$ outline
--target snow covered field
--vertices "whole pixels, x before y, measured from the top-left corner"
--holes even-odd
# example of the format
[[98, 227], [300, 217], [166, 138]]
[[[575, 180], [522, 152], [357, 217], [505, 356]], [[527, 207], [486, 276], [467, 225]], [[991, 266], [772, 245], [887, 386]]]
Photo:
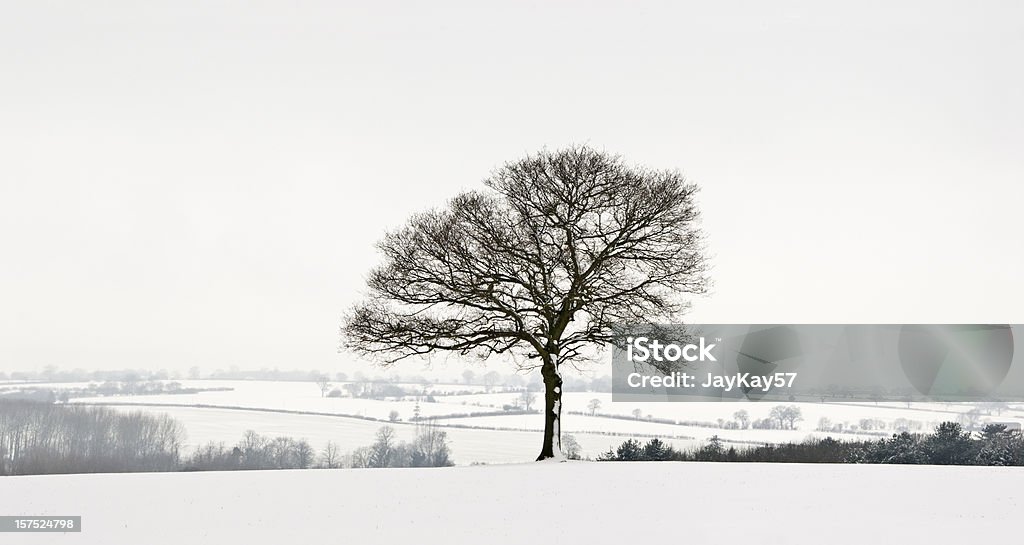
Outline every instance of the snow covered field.
[[1024, 472], [1021, 468], [707, 463], [611, 463], [573, 462], [426, 469], [336, 470], [5, 477], [0, 482], [0, 514], [82, 515], [82, 532], [58, 535], [4, 534], [5, 545], [52, 543], [179, 545], [185, 543], [386, 543], [507, 544], [540, 543], [620, 544], [642, 542], [819, 544], [1012, 542], [1019, 533], [1019, 514], [1024, 504]]
[[[372, 443], [377, 430], [397, 411], [398, 422], [391, 423], [402, 439], [412, 438], [413, 428], [409, 423], [418, 407], [419, 415], [437, 418], [440, 425], [447, 427], [454, 459], [457, 464], [518, 462], [532, 460], [538, 448], [543, 421], [539, 414], [521, 414], [463, 417], [471, 413], [493, 413], [515, 403], [518, 393], [483, 393], [483, 386], [431, 384], [426, 386], [435, 392], [433, 403], [422, 397], [418, 404], [412, 396], [400, 401], [342, 397], [324, 397], [313, 382], [188, 380], [179, 381], [184, 388], [232, 388], [228, 391], [208, 391], [196, 393], [75, 398], [74, 403], [126, 404], [125, 409], [168, 413], [185, 424], [188, 448], [212, 441], [233, 445], [250, 428], [264, 435], [306, 438], [318, 451], [330, 440], [346, 451]], [[649, 417], [683, 423], [733, 422], [736, 411], [746, 410], [751, 421], [766, 418], [777, 403], [633, 403], [613, 402], [610, 393], [568, 392], [563, 396], [565, 412], [562, 428], [576, 437], [585, 456], [595, 457], [632, 436], [642, 440], [656, 435], [681, 448], [702, 444], [713, 435], [737, 444], [795, 441], [830, 435], [842, 439], [862, 439], [864, 435], [815, 432], [820, 417], [848, 427], [857, 425], [862, 418], [885, 422], [886, 429], [875, 432], [884, 435], [892, 433], [892, 424], [900, 420], [916, 422], [922, 431], [931, 429], [939, 422], [956, 419], [975, 405], [915, 402], [909, 407], [902, 403], [799, 403], [804, 420], [796, 422], [796, 430], [768, 429], [723, 429], [716, 426], [676, 424], [650, 421]], [[1024, 422], [1024, 413], [1020, 409], [982, 416], [981, 421]], [[568, 412], [587, 413], [592, 399], [599, 400], [598, 417]], [[49, 385], [56, 388], [85, 387], [88, 383]], [[294, 412], [355, 416], [359, 418], [298, 414]], [[410, 390], [422, 389], [424, 385], [404, 384]], [[254, 411], [234, 410], [227, 407], [258, 409]], [[443, 395], [468, 391], [481, 393]], [[171, 406], [142, 406], [137, 404], [154, 404]], [[639, 409], [639, 420], [632, 414]], [[539, 395], [534, 407], [542, 403]], [[221, 408], [197, 408], [202, 405]]]
[[[182, 423], [187, 431], [186, 450], [213, 441], [231, 445], [239, 441], [246, 430], [254, 430], [263, 435], [274, 437], [283, 436], [306, 439], [318, 452], [331, 440], [347, 452], [372, 443], [379, 428], [386, 424], [395, 428], [399, 440], [410, 441], [414, 438], [414, 425], [409, 423], [387, 423], [340, 417], [286, 414], [219, 409], [180, 407], [163, 408], [126, 406], [123, 410], [142, 410], [166, 413]], [[446, 427], [453, 459], [459, 466], [474, 463], [510, 463], [534, 460], [540, 449], [542, 435], [535, 431], [507, 431]], [[577, 433], [574, 434], [585, 456], [595, 457], [620, 443], [630, 436]], [[678, 448], [684, 448], [698, 444], [696, 440], [670, 439], [663, 435], [667, 442]], [[459, 419], [450, 421], [457, 424], [476, 425], [476, 419]], [[540, 415], [525, 415], [527, 420], [540, 420]]]

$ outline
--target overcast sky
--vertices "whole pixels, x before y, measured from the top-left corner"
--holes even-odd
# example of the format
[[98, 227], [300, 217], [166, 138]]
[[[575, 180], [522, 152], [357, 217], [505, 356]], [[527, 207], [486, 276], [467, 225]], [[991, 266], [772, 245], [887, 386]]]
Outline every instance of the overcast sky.
[[679, 168], [703, 187], [700, 200], [713, 261], [714, 293], [694, 303], [693, 322], [762, 323], [1024, 322], [1024, 265], [1019, 208], [1024, 196], [1024, 3], [857, 2], [838, 9], [816, 3], [710, 2], [699, 8], [674, 2], [517, 2], [485, 7], [483, 2], [295, 2], [174, 2], [0, 2], [0, 369], [85, 368], [267, 367], [344, 370], [349, 357], [337, 355], [339, 315], [358, 297], [366, 272], [376, 261], [373, 243], [415, 211], [442, 204], [461, 189], [474, 188], [497, 165], [545, 147], [585, 142], [655, 168]]

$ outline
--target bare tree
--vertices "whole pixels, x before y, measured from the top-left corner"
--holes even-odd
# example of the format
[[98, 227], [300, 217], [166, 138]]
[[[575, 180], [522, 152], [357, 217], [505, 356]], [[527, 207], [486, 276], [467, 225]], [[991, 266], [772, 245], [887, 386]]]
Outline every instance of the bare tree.
[[315, 451], [306, 439], [301, 439], [297, 441], [294, 441], [292, 447], [294, 465], [291, 467], [296, 467], [302, 469], [308, 469], [313, 465], [316, 455]]
[[509, 353], [517, 356], [521, 369], [540, 369], [545, 388], [544, 435], [539, 459], [560, 457], [562, 365], [576, 366], [594, 353], [588, 348], [616, 342], [616, 324], [677, 323], [688, 306], [683, 294], [704, 292], [707, 285], [701, 235], [697, 227], [696, 187], [677, 172], [630, 166], [620, 158], [583, 146], [557, 151], [544, 151], [500, 167], [485, 182], [486, 190], [465, 192], [452, 199], [446, 208], [415, 215], [405, 227], [387, 234], [378, 245], [385, 261], [368, 275], [369, 298], [349, 311], [342, 327], [345, 347], [387, 366], [405, 358], [440, 351], [484, 357]]
[[790, 405], [785, 408], [784, 413], [785, 418], [788, 424], [788, 429], [795, 429], [795, 425], [797, 421], [803, 421], [802, 411], [799, 407], [794, 405]]
[[501, 376], [498, 372], [494, 371], [490, 371], [483, 376], [483, 380], [486, 391], [490, 392], [495, 385], [501, 380]]
[[581, 459], [582, 453], [581, 447], [573, 435], [567, 433], [562, 435], [562, 446], [565, 457], [570, 460], [577, 460]]
[[328, 469], [335, 469], [341, 467], [342, 459], [342, 454], [337, 444], [332, 441], [329, 441], [321, 452], [320, 461], [321, 466]]
[[596, 415], [596, 411], [601, 407], [601, 403], [600, 399], [594, 398], [589, 401], [588, 405], [588, 409], [592, 416]]
[[371, 465], [372, 459], [372, 452], [370, 447], [364, 446], [356, 449], [352, 452], [351, 457], [350, 464], [352, 468], [365, 468], [374, 467]]
[[450, 456], [447, 433], [440, 430], [434, 419], [429, 419], [417, 426], [416, 437], [413, 444], [414, 457], [422, 467], [439, 467], [453, 465]]
[[369, 467], [384, 468], [391, 466], [395, 458], [397, 441], [394, 428], [387, 426], [383, 426], [378, 431], [376, 436], [377, 440], [370, 448]]
[[748, 429], [750, 421], [749, 413], [745, 410], [741, 409], [733, 414], [734, 419], [738, 422], [739, 427], [742, 429]]
[[462, 376], [465, 384], [471, 384], [475, 376], [475, 374], [471, 369], [467, 369], [463, 371]]
[[532, 409], [532, 404], [536, 401], [537, 395], [534, 393], [524, 389], [520, 393], [517, 399], [517, 403], [524, 409], [528, 411]]
[[778, 421], [780, 429], [795, 429], [796, 421], [803, 421], [802, 410], [796, 405], [784, 406], [779, 405], [772, 408], [770, 412], [770, 418]]
[[323, 374], [315, 376], [314, 381], [320, 390], [322, 397], [325, 397], [327, 392], [330, 388], [329, 377]]

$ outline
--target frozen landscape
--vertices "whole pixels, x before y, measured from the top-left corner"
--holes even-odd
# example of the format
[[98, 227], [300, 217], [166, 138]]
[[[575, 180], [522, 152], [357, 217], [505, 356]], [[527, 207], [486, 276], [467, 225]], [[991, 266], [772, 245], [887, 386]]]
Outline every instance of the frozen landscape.
[[[372, 443], [376, 432], [383, 425], [393, 426], [399, 439], [410, 440], [415, 432], [415, 414], [432, 419], [447, 432], [454, 461], [458, 465], [526, 462], [534, 458], [543, 419], [535, 412], [506, 412], [522, 394], [497, 385], [492, 393], [485, 393], [483, 386], [471, 384], [398, 384], [430, 394], [377, 399], [345, 397], [324, 397], [314, 382], [237, 380], [181, 380], [180, 388], [224, 389], [181, 394], [121, 395], [71, 398], [71, 403], [108, 405], [126, 411], [141, 411], [170, 415], [186, 427], [185, 452], [211, 442], [235, 443], [249, 429], [270, 437], [305, 439], [319, 452], [330, 440], [345, 450]], [[563, 398], [565, 404], [564, 429], [578, 441], [583, 458], [594, 458], [628, 438], [659, 437], [678, 449], [704, 445], [713, 435], [736, 447], [758, 444], [802, 441], [812, 436], [851, 440], [890, 436], [898, 427], [914, 423], [926, 432], [942, 421], [961, 421], [969, 411], [975, 410], [979, 422], [1024, 423], [1024, 411], [1012, 405], [996, 414], [981, 404], [923, 403], [798, 403], [803, 417], [790, 429], [734, 429], [735, 413], [744, 410], [751, 421], [770, 418], [770, 411], [779, 403], [634, 403], [612, 402], [611, 394], [595, 392], [566, 392]], [[0, 393], [20, 388], [52, 388], [56, 391], [89, 387], [90, 383], [10, 383], [0, 384]], [[841, 433], [819, 430], [822, 418], [847, 430]], [[873, 422], [875, 429], [854, 431], [864, 419]], [[595, 399], [600, 407], [592, 412], [589, 407]]]
[[693, 543], [853, 544], [858, 543], [967, 543], [982, 539], [1009, 539], [1018, 533], [1020, 508], [1024, 507], [1024, 472], [1020, 468], [974, 467], [768, 464], [544, 462], [527, 464], [428, 469], [271, 471], [6, 477], [0, 489], [0, 512], [82, 516], [82, 533], [55, 535], [7, 534], [4, 544], [60, 543], [178, 545], [185, 543], [385, 543], [508, 544], [560, 542], [569, 543], [632, 543], [653, 536]]

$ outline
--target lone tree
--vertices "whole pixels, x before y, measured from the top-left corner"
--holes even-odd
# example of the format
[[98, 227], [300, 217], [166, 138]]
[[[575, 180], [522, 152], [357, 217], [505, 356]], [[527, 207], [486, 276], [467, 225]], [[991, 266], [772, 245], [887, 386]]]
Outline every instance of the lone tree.
[[561, 457], [560, 425], [563, 365], [576, 366], [595, 352], [590, 348], [617, 342], [616, 324], [677, 323], [689, 304], [681, 296], [705, 292], [707, 284], [701, 234], [697, 226], [696, 187], [678, 172], [627, 165], [621, 158], [586, 147], [573, 147], [558, 151], [544, 151], [501, 166], [484, 182], [486, 190], [465, 192], [453, 198], [446, 207], [416, 214], [404, 227], [387, 234], [378, 246], [384, 261], [368, 275], [368, 299], [348, 311], [342, 329], [345, 347], [387, 366], [408, 357], [442, 351], [485, 357], [501, 354], [514, 354], [521, 369], [540, 369], [545, 387], [544, 436], [538, 460]]
[[322, 397], [325, 397], [327, 392], [330, 388], [329, 378], [325, 375], [321, 375], [314, 376], [314, 381], [321, 392]]
[[533, 404], [536, 400], [537, 395], [529, 390], [523, 389], [520, 393], [516, 400], [521, 407], [527, 411], [531, 410]]

